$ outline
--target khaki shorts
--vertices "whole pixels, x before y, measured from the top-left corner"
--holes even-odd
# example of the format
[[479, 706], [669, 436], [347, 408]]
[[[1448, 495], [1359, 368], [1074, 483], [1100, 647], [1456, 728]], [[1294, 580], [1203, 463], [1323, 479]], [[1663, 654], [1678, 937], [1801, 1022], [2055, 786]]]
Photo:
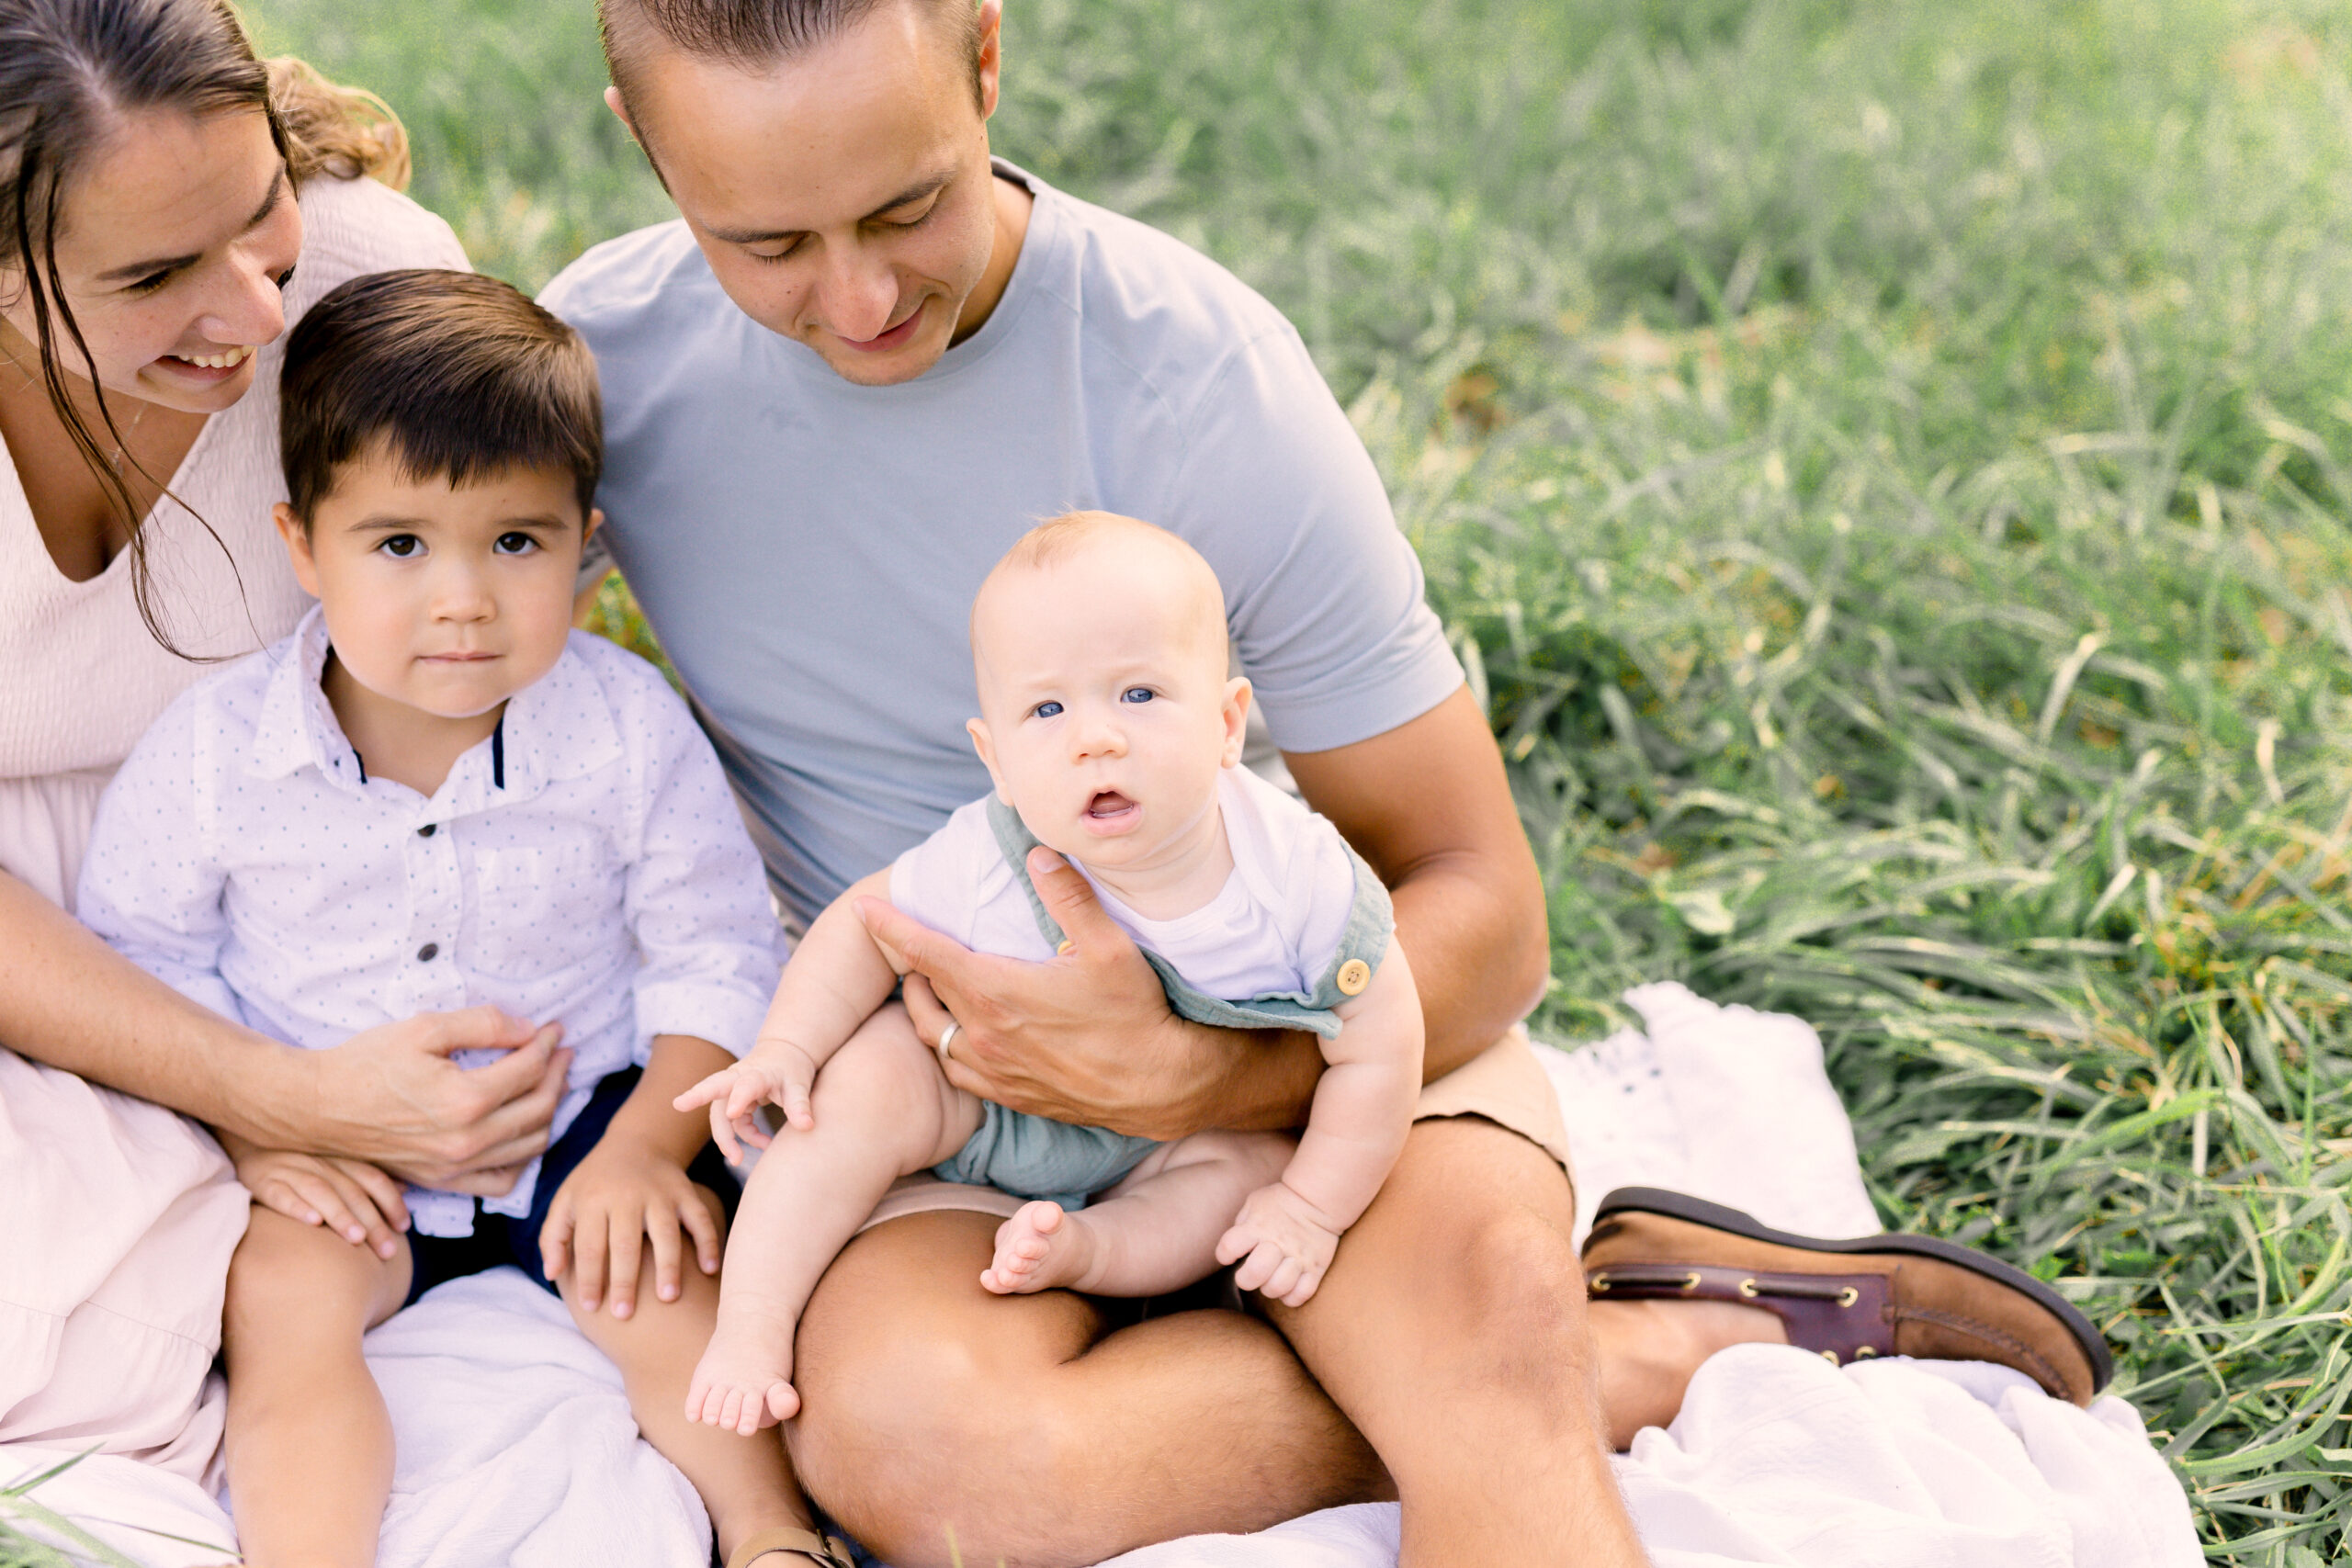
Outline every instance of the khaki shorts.
[[[1566, 1132], [1552, 1083], [1538, 1062], [1524, 1028], [1515, 1027], [1498, 1042], [1463, 1066], [1423, 1087], [1415, 1121], [1476, 1115], [1536, 1143], [1567, 1172], [1569, 1166]], [[925, 1172], [898, 1179], [860, 1228], [860, 1232], [896, 1218], [929, 1212], [961, 1211], [1008, 1218], [1026, 1201], [989, 1187], [947, 1182]]]

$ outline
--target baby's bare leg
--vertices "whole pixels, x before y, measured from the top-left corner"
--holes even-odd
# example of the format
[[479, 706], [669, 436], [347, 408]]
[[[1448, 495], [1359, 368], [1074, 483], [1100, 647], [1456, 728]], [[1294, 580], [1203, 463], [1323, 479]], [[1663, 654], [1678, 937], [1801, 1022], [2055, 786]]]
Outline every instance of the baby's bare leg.
[[657, 1297], [653, 1256], [649, 1248], [641, 1264], [637, 1312], [626, 1319], [582, 1307], [569, 1274], [560, 1281], [564, 1300], [585, 1337], [616, 1364], [624, 1377], [633, 1413], [645, 1438], [684, 1474], [699, 1494], [711, 1518], [722, 1562], [749, 1536], [777, 1527], [810, 1528], [811, 1518], [780, 1441], [752, 1442], [687, 1417], [683, 1408], [695, 1363], [713, 1336], [720, 1297], [719, 1280], [689, 1265], [683, 1270], [679, 1299], [665, 1303]]
[[895, 1179], [940, 1163], [959, 1149], [980, 1125], [980, 1101], [948, 1084], [936, 1060], [901, 1020], [887, 1019], [882, 1028], [870, 1021], [826, 1063], [813, 1086], [811, 1130], [781, 1130], [754, 1169], [739, 1210], [722, 1272], [716, 1330], [693, 1375], [684, 1410], [689, 1418], [747, 1435], [794, 1414], [798, 1399], [790, 1387], [793, 1337], [801, 1311], [820, 1275]]
[[307, 1225], [255, 1204], [249, 1228], [232, 1262], [223, 1319], [229, 1395], [225, 1442], [229, 1485], [244, 1561], [252, 1568], [365, 1568], [374, 1562], [393, 1469], [393, 1436], [384, 1401], [362, 1357], [361, 1334], [401, 1305], [411, 1275], [406, 1241], [389, 1261], [322, 1227]]
[[1049, 1201], [1029, 1202], [999, 1229], [992, 1266], [981, 1275], [984, 1287], [1001, 1293], [1021, 1293], [1059, 1287], [1112, 1296], [1148, 1296], [1176, 1290], [1204, 1277], [1216, 1268], [1215, 1248], [1250, 1193], [1278, 1179], [1295, 1149], [1295, 1140], [1280, 1134], [1213, 1132], [1195, 1134], [1156, 1149], [1101, 1201], [1069, 1214]]

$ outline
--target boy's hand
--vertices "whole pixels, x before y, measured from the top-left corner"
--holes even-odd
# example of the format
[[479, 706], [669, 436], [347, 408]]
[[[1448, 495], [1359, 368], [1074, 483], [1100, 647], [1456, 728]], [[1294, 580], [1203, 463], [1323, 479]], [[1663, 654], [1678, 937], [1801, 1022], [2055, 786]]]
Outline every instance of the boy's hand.
[[353, 1245], [366, 1245], [379, 1257], [390, 1259], [409, 1223], [400, 1183], [372, 1164], [345, 1158], [262, 1148], [232, 1135], [220, 1138], [234, 1163], [239, 1179], [265, 1207], [303, 1224], [326, 1226]]
[[557, 1190], [540, 1237], [545, 1278], [556, 1281], [571, 1269], [575, 1297], [582, 1310], [595, 1312], [608, 1297], [613, 1316], [627, 1320], [635, 1311], [644, 1243], [651, 1239], [657, 1295], [663, 1302], [676, 1300], [682, 1291], [682, 1229], [695, 1239], [697, 1266], [706, 1274], [716, 1274], [720, 1265], [720, 1213], [715, 1201], [694, 1183], [677, 1159], [616, 1129], [608, 1133]]
[[1237, 1220], [1219, 1241], [1215, 1256], [1221, 1266], [1240, 1262], [1234, 1282], [1242, 1291], [1254, 1291], [1294, 1308], [1304, 1304], [1315, 1292], [1334, 1257], [1340, 1233], [1309, 1201], [1279, 1181], [1250, 1194]]
[[814, 1127], [810, 1096], [818, 1064], [800, 1047], [765, 1039], [734, 1065], [702, 1079], [673, 1101], [673, 1109], [684, 1112], [708, 1104], [712, 1138], [730, 1165], [741, 1164], [743, 1144], [763, 1150], [773, 1140], [757, 1122], [755, 1113], [760, 1105], [772, 1102], [781, 1107], [786, 1125], [801, 1132]]

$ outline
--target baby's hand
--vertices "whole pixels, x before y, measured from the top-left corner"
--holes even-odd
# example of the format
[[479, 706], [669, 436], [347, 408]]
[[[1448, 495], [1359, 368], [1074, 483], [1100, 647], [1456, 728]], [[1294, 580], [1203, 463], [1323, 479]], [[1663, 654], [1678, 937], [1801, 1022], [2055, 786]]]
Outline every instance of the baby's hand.
[[1219, 1241], [1215, 1256], [1221, 1266], [1240, 1262], [1236, 1277], [1236, 1285], [1293, 1307], [1303, 1305], [1315, 1292], [1334, 1257], [1340, 1233], [1310, 1202], [1279, 1181], [1250, 1194], [1237, 1220]]
[[239, 1179], [264, 1206], [305, 1224], [324, 1225], [353, 1245], [366, 1245], [379, 1256], [390, 1259], [409, 1222], [399, 1182], [373, 1165], [358, 1160], [262, 1148], [226, 1139], [231, 1147]]
[[782, 1109], [786, 1124], [802, 1132], [814, 1127], [810, 1094], [818, 1065], [798, 1046], [765, 1039], [732, 1066], [707, 1077], [676, 1098], [673, 1108], [684, 1112], [708, 1104], [713, 1138], [730, 1165], [742, 1162], [741, 1143], [763, 1150], [773, 1141], [756, 1121], [755, 1112], [763, 1103], [775, 1103]]

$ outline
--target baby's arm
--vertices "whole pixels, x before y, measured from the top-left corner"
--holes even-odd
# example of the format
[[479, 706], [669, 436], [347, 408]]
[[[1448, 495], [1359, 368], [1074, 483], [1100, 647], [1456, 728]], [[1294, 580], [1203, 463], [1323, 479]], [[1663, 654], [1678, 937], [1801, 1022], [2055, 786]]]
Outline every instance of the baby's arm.
[[885, 869], [856, 883], [822, 912], [791, 956], [752, 1050], [734, 1065], [702, 1080], [673, 1101], [680, 1111], [709, 1104], [713, 1136], [731, 1164], [741, 1161], [740, 1140], [763, 1149], [770, 1141], [753, 1118], [763, 1102], [777, 1103], [790, 1126], [804, 1130], [813, 1125], [809, 1094], [819, 1069], [886, 1000], [897, 984], [898, 974], [854, 911], [856, 899], [889, 897], [889, 872]]
[[1220, 1264], [1240, 1263], [1236, 1284], [1296, 1307], [1311, 1297], [1334, 1255], [1339, 1238], [1366, 1210], [1402, 1151], [1422, 1083], [1424, 1028], [1419, 997], [1402, 950], [1394, 942], [1366, 990], [1336, 1010], [1344, 1028], [1323, 1046], [1327, 1066], [1315, 1094], [1306, 1128], [1280, 1181], [1252, 1193], [1216, 1248]]

